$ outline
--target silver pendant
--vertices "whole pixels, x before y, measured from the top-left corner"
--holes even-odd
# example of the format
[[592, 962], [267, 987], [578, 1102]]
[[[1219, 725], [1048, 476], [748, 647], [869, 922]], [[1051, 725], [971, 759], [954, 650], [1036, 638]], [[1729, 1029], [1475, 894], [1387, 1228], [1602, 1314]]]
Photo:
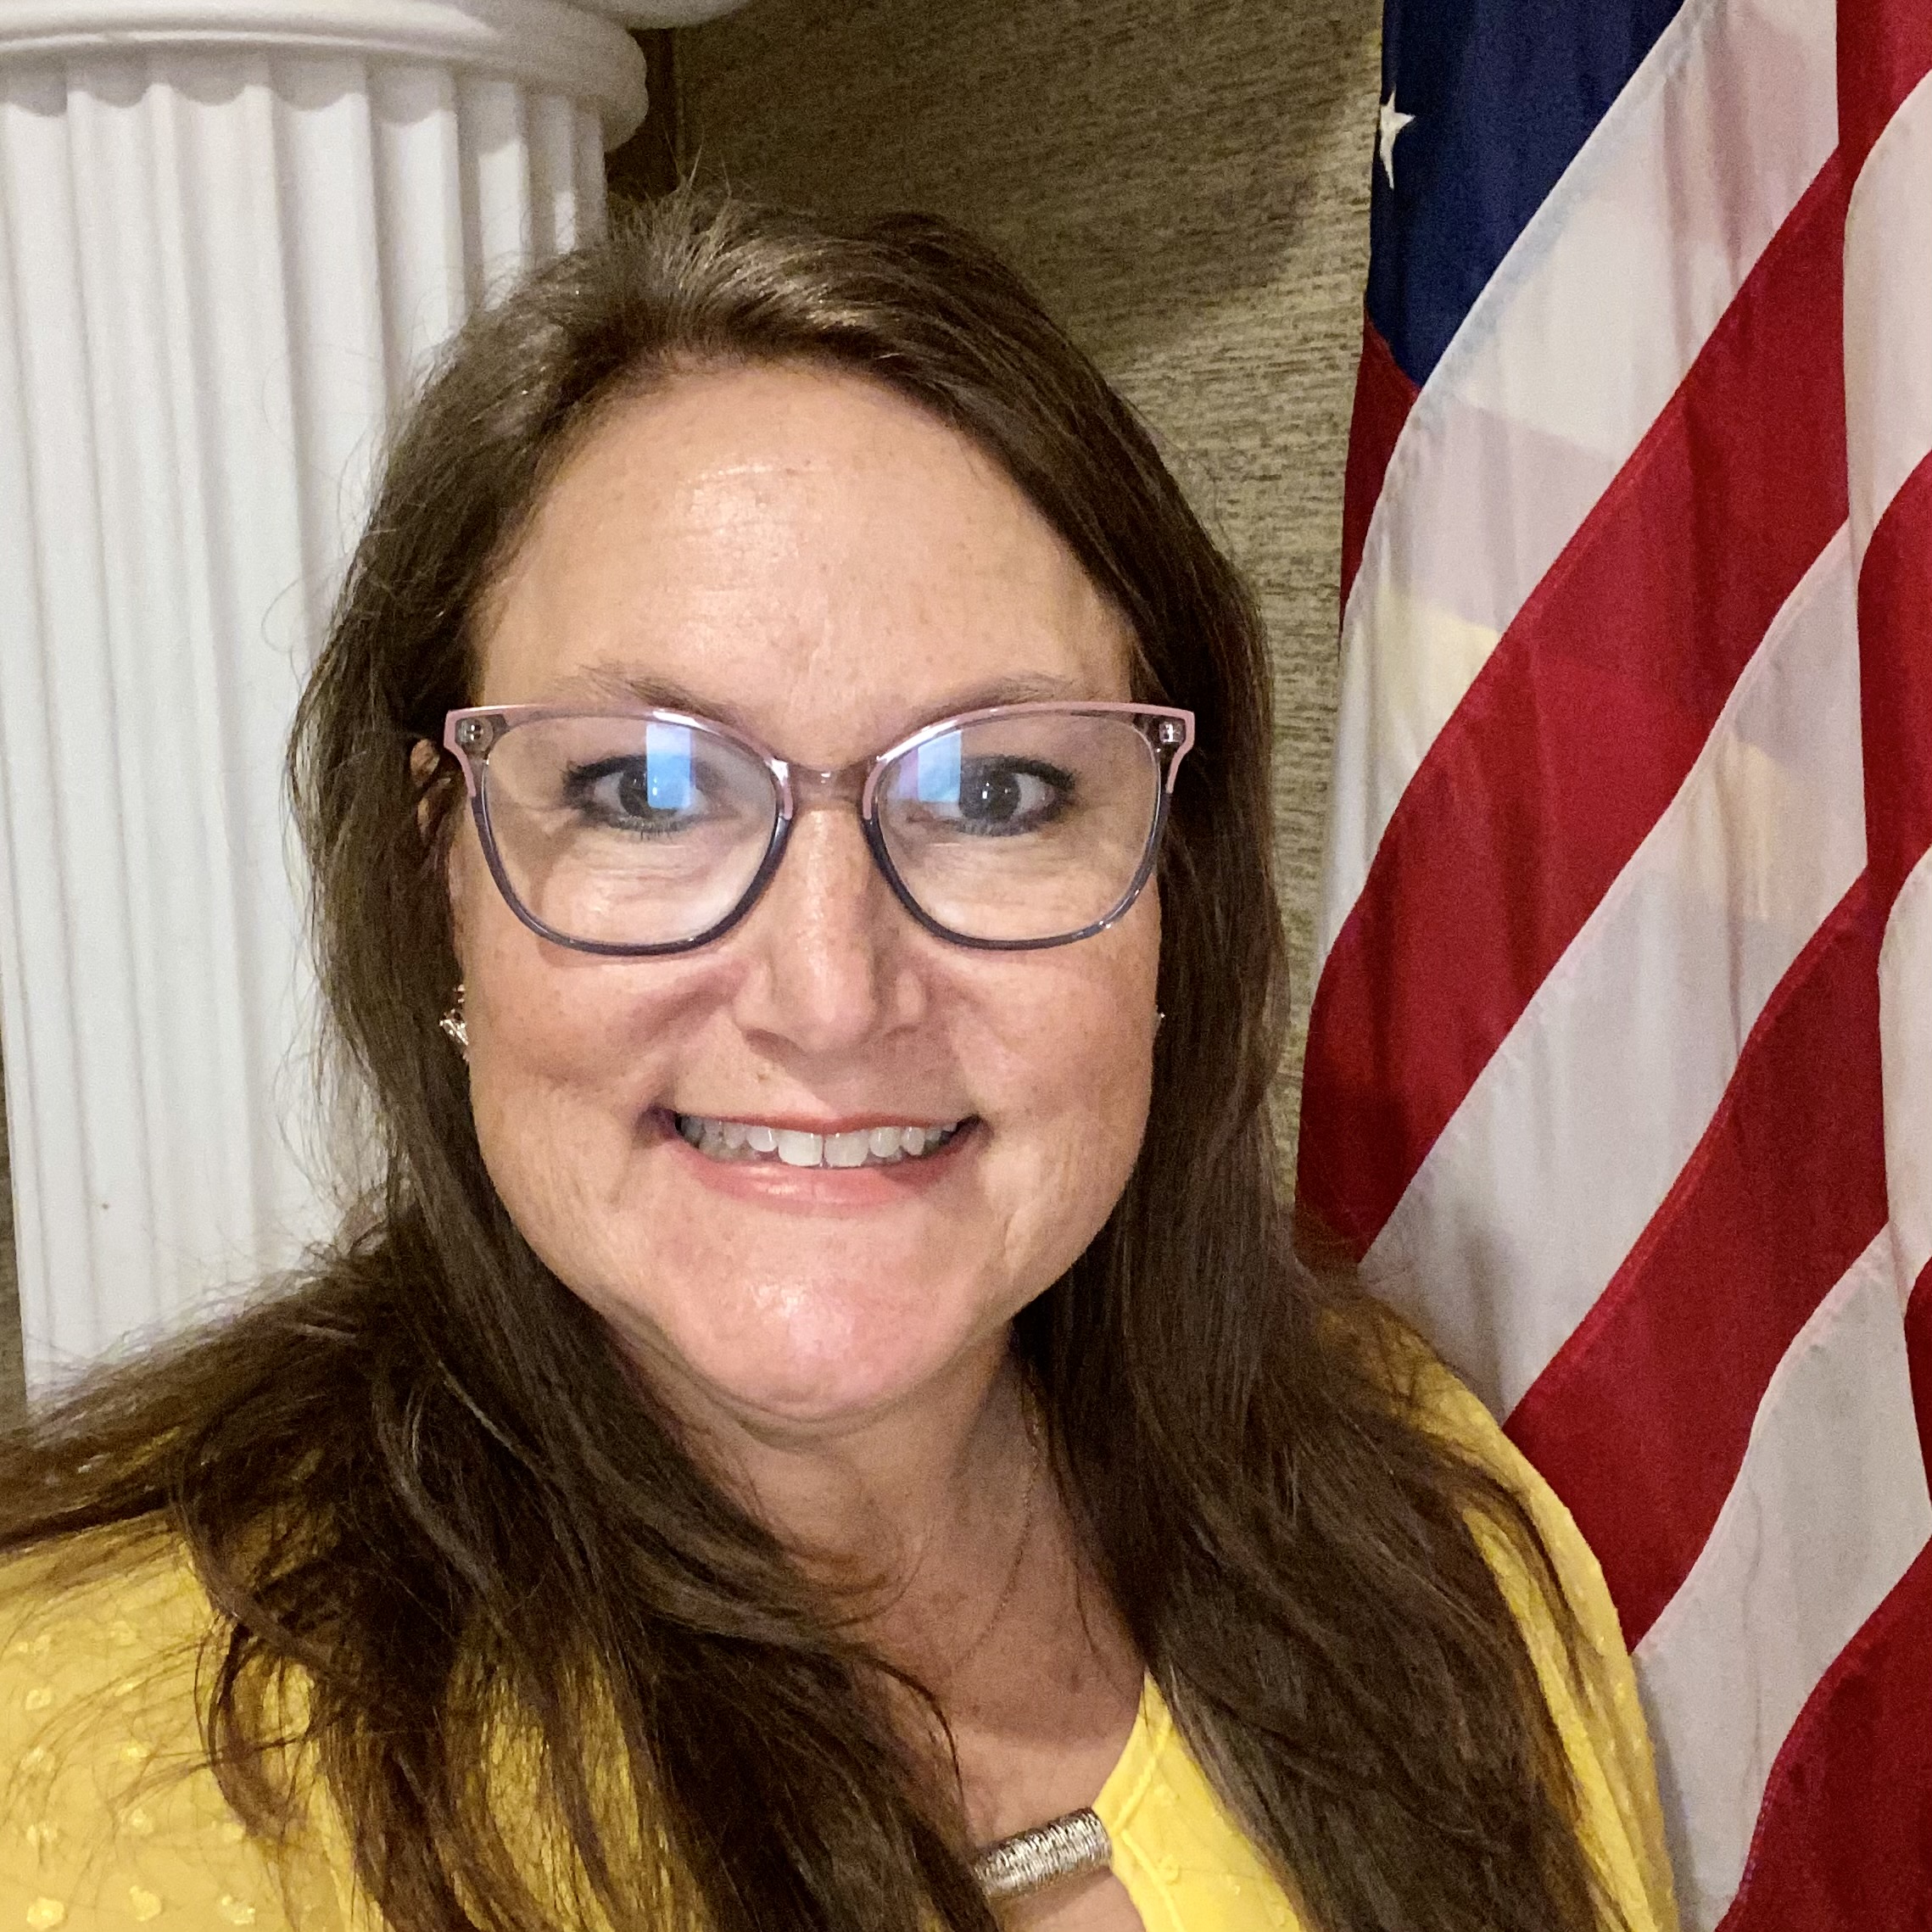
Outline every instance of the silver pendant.
[[994, 1902], [1028, 1895], [1062, 1879], [1108, 1868], [1111, 1861], [1111, 1842], [1104, 1824], [1092, 1809], [1081, 1809], [997, 1842], [974, 1858], [973, 1870], [989, 1901]]

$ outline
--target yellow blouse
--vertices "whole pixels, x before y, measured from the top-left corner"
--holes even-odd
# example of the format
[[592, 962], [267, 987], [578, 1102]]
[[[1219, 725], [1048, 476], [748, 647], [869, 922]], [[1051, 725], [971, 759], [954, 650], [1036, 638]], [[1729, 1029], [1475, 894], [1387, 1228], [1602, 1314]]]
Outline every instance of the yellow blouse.
[[[327, 1806], [317, 1806], [310, 1834], [278, 1848], [250, 1838], [233, 1816], [200, 1756], [194, 1692], [196, 1658], [212, 1618], [207, 1599], [180, 1551], [164, 1550], [77, 1583], [56, 1583], [58, 1553], [37, 1552], [0, 1566], [0, 1932], [97, 1932], [141, 1924], [281, 1932], [378, 1932], [375, 1914], [351, 1883], [348, 1850]], [[1559, 1660], [1556, 1638], [1525, 1577], [1494, 1549], [1488, 1553], [1528, 1639], [1579, 1785], [1587, 1843], [1632, 1932], [1674, 1932], [1675, 1918], [1650, 1751], [1628, 1659], [1599, 1570], [1566, 1514], [1469, 1394], [1453, 1384], [1430, 1396], [1446, 1432], [1479, 1448], [1531, 1503], [1588, 1640], [1600, 1654], [1606, 1690], [1602, 1707], [1579, 1708]], [[1150, 1680], [1130, 1741], [1094, 1805], [1113, 1839], [1114, 1868], [1149, 1932], [1296, 1932], [1300, 1923], [1287, 1897], [1214, 1795]]]

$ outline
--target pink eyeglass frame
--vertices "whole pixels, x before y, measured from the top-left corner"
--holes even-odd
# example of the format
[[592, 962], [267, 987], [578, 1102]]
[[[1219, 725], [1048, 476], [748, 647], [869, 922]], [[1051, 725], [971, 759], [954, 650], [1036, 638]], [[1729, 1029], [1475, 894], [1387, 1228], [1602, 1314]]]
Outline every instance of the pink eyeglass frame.
[[[749, 913], [775, 874], [799, 810], [812, 801], [849, 801], [854, 806], [874, 860], [902, 907], [926, 930], [953, 943], [982, 950], [1024, 952], [1070, 943], [1106, 930], [1129, 911], [1152, 874], [1179, 766], [1195, 740], [1195, 713], [1181, 708], [1131, 703], [1056, 700], [984, 706], [934, 721], [878, 752], [838, 768], [810, 768], [782, 759], [748, 734], [701, 716], [651, 706], [628, 709], [531, 705], [460, 707], [446, 713], [443, 745], [460, 765], [484, 857], [505, 902], [526, 926], [545, 939], [576, 951], [612, 958], [652, 958], [688, 952], [719, 938]], [[767, 768], [777, 787], [779, 806], [765, 853], [743, 895], [725, 918], [691, 938], [648, 946], [588, 941], [563, 934], [542, 922], [524, 905], [508, 879], [490, 821], [484, 767], [497, 741], [519, 724], [561, 718], [626, 718], [693, 729], [736, 745]], [[877, 786], [883, 768], [929, 740], [974, 723], [1046, 713], [1118, 716], [1137, 724], [1154, 757], [1159, 783], [1155, 812], [1140, 864], [1120, 900], [1104, 917], [1072, 933], [1027, 940], [990, 940], [962, 934], [935, 919], [917, 901], [893, 864], [876, 812]]]

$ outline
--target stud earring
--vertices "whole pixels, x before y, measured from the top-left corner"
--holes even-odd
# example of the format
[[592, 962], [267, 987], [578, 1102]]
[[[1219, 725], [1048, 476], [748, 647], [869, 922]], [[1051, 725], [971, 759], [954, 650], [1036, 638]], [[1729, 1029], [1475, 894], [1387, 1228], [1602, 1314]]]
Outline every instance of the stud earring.
[[460, 981], [455, 991], [455, 1003], [444, 1013], [438, 1023], [440, 1030], [467, 1057], [469, 1044], [464, 1013], [465, 987]]
[[1165, 1016], [1164, 1012], [1157, 1007], [1156, 1011], [1156, 1029], [1157, 1032], [1164, 1021]]

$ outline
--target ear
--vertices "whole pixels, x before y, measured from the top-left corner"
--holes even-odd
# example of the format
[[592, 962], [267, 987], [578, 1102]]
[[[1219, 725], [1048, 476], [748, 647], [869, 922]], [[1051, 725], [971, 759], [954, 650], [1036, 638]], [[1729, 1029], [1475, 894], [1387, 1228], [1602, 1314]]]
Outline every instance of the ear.
[[460, 964], [462, 955], [463, 886], [467, 854], [462, 834], [465, 817], [462, 780], [454, 764], [433, 743], [424, 738], [412, 746], [410, 757], [410, 777], [418, 794], [416, 812], [419, 835], [427, 848], [442, 847], [438, 856], [450, 911], [452, 936]]
[[433, 789], [441, 761], [438, 748], [427, 739], [418, 740], [411, 749], [410, 759], [410, 775], [418, 794], [416, 813], [419, 832], [427, 842], [433, 834], [436, 815]]

